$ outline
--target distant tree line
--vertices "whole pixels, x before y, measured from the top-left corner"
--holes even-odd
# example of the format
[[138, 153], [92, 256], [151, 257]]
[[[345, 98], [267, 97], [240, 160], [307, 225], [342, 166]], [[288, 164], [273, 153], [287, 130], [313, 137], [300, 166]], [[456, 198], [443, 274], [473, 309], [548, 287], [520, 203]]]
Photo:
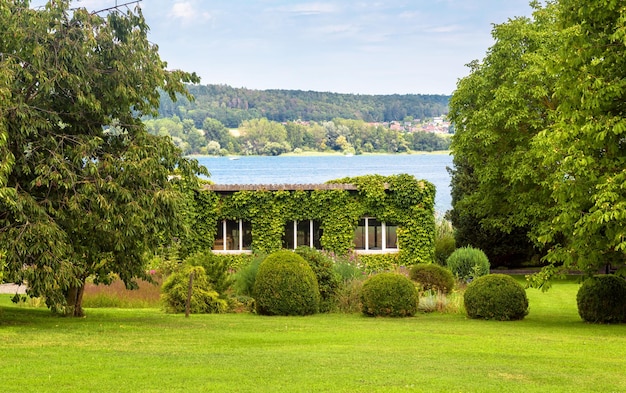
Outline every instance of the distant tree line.
[[199, 128], [192, 119], [182, 119], [175, 115], [165, 118], [144, 120], [148, 132], [154, 135], [169, 136], [178, 147], [186, 154], [226, 155], [231, 154], [256, 155], [278, 155], [289, 152], [319, 151], [324, 152], [342, 152], [348, 154], [357, 154], [373, 152], [388, 153], [397, 153], [413, 151], [434, 151], [447, 150], [450, 145], [450, 138], [446, 135], [424, 132], [408, 132], [392, 129], [381, 124], [367, 123], [363, 120], [341, 119], [317, 122], [291, 121], [282, 123], [264, 118], [244, 120], [237, 130], [232, 131], [216, 118], [205, 118]]
[[418, 119], [430, 118], [448, 113], [448, 103], [450, 96], [444, 95], [423, 95], [419, 94], [393, 95], [362, 95], [293, 90], [254, 90], [243, 88], [235, 88], [225, 85], [188, 85], [187, 90], [196, 98], [193, 102], [182, 96], [176, 103], [166, 94], [161, 94], [159, 117], [168, 117], [177, 116], [181, 119], [192, 119], [197, 129], [201, 127], [206, 118], [214, 118], [230, 128], [237, 128], [243, 121], [264, 118], [272, 121], [283, 122], [299, 120], [321, 122], [338, 118], [376, 122], [400, 121], [407, 117]]

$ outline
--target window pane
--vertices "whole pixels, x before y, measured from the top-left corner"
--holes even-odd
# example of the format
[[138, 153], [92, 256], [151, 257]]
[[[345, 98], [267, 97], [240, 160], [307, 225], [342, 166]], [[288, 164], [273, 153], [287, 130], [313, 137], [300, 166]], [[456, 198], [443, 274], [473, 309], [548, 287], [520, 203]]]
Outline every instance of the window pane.
[[294, 245], [294, 222], [290, 221], [285, 224], [284, 231], [283, 239], [282, 240], [283, 248], [291, 250], [295, 248]]
[[243, 234], [243, 240], [242, 249], [245, 250], [249, 250], [251, 249], [252, 241], [252, 227], [250, 222], [244, 221], [242, 222]]
[[386, 224], [386, 248], [393, 248], [393, 249], [397, 248], [397, 226], [393, 224]]
[[320, 222], [318, 221], [313, 221], [313, 248], [320, 250], [322, 249], [321, 245], [321, 241], [320, 241], [323, 231], [320, 226]]
[[297, 246], [306, 246], [310, 247], [310, 233], [311, 235], [310, 226], [310, 220], [302, 221], [297, 223]]
[[227, 250], [239, 250], [239, 221], [227, 220], [226, 223], [226, 240]]
[[358, 223], [357, 228], [356, 226], [354, 237], [355, 249], [360, 250], [364, 250], [365, 248], [365, 219], [361, 219]]
[[371, 218], [368, 221], [368, 249], [375, 250], [382, 249], [382, 223], [375, 219]]
[[221, 220], [217, 222], [217, 230], [215, 239], [213, 245], [213, 250], [224, 250], [224, 239], [223, 220], [222, 222]]

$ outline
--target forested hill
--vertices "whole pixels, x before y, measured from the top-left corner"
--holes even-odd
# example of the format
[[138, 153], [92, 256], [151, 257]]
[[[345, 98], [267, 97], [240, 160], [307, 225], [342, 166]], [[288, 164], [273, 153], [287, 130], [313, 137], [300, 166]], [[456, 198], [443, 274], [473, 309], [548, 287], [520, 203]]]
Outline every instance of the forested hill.
[[418, 119], [430, 118], [448, 113], [448, 101], [451, 96], [414, 94], [400, 95], [362, 95], [293, 90], [254, 90], [243, 88], [235, 88], [225, 85], [191, 85], [187, 87], [195, 99], [194, 103], [182, 98], [173, 103], [166, 94], [162, 94], [160, 110], [160, 117], [169, 117], [176, 115], [183, 119], [192, 119], [200, 125], [205, 118], [210, 117], [218, 120], [228, 127], [235, 128], [244, 120], [263, 118], [280, 122], [298, 120], [325, 121], [337, 118], [361, 120], [368, 122], [380, 122], [398, 120], [403, 120], [407, 117]]

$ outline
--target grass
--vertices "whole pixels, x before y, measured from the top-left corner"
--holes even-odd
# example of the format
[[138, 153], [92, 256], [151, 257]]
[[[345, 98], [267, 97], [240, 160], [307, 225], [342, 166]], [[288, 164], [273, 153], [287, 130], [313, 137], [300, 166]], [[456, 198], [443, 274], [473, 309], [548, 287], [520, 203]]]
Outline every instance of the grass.
[[557, 284], [547, 293], [529, 289], [530, 313], [523, 321], [505, 322], [470, 320], [459, 314], [430, 313], [404, 319], [373, 319], [354, 314], [335, 314], [304, 317], [262, 317], [250, 314], [194, 315], [187, 319], [180, 315], [167, 315], [155, 309], [87, 309], [87, 318], [77, 319], [54, 317], [46, 309], [12, 307], [5, 296], [0, 297], [0, 327], [2, 386], [3, 392], [68, 392], [79, 391], [102, 392], [325, 392], [535, 392], [611, 392], [626, 391], [626, 380], [622, 377], [626, 364], [626, 325], [594, 325], [583, 323], [577, 315], [575, 300], [578, 284], [572, 281]]

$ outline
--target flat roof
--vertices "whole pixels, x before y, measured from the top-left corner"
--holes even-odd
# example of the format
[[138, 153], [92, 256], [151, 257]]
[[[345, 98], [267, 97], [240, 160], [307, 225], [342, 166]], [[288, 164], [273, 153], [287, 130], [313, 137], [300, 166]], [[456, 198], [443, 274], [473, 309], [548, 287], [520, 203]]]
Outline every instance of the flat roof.
[[254, 191], [302, 191], [325, 190], [342, 190], [357, 191], [358, 187], [353, 184], [324, 183], [322, 184], [206, 184], [202, 186], [202, 189], [211, 191], [220, 192]]

